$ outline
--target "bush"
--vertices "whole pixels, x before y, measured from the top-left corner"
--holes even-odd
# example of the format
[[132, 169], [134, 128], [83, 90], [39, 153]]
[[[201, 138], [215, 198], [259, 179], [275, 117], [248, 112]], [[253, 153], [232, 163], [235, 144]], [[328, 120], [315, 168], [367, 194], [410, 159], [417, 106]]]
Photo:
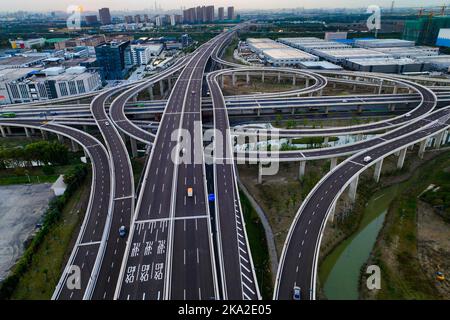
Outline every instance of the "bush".
[[43, 167], [42, 170], [45, 175], [52, 175], [56, 172], [55, 171], [54, 167], [46, 165], [46, 166]]

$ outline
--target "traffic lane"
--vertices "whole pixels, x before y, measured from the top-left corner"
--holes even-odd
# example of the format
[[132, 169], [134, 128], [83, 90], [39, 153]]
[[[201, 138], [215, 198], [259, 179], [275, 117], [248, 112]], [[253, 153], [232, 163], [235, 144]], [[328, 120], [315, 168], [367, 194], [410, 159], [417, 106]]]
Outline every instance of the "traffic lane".
[[164, 299], [164, 284], [166, 265], [166, 258], [168, 219], [136, 223], [135, 227], [135, 231], [132, 236], [130, 250], [128, 253], [128, 259], [123, 282], [119, 298], [123, 300], [160, 300]]
[[172, 263], [171, 288], [171, 300], [213, 300], [218, 297], [215, 296], [213, 269], [208, 226], [209, 219], [206, 215], [200, 218], [188, 218], [175, 221], [174, 230], [173, 259]]
[[82, 300], [89, 281], [91, 276], [91, 273], [95, 263], [98, 253], [99, 243], [93, 243], [95, 244], [78, 245], [73, 249], [76, 250], [75, 258], [73, 261], [72, 266], [78, 266], [80, 271], [79, 284], [79, 288], [71, 286], [75, 284], [73, 280], [68, 276], [74, 275], [73, 270], [67, 274], [63, 273], [61, 277], [64, 277], [64, 284], [61, 289], [57, 298], [59, 300]]
[[108, 239], [108, 245], [107, 245], [97, 281], [92, 297], [92, 299], [97, 300], [103, 299], [112, 300], [114, 297], [115, 290], [120, 270], [122, 258], [124, 254], [126, 246], [126, 239], [120, 237], [119, 230], [124, 225], [128, 231], [132, 213], [131, 209], [133, 205], [134, 198], [126, 198], [128, 199], [116, 200], [114, 202], [114, 213], [110, 229], [110, 233]]

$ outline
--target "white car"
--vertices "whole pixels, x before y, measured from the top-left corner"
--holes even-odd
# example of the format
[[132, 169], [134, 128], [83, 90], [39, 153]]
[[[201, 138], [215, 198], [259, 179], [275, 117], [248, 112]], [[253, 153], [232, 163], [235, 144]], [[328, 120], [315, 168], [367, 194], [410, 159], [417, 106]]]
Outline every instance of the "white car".
[[366, 163], [368, 163], [373, 159], [369, 156], [365, 156], [367, 157], [364, 157], [363, 161]]
[[405, 117], [410, 117], [411, 115], [412, 114], [409, 113], [405, 114]]
[[108, 121], [106, 121], [105, 124], [107, 126], [109, 126], [110, 125]]

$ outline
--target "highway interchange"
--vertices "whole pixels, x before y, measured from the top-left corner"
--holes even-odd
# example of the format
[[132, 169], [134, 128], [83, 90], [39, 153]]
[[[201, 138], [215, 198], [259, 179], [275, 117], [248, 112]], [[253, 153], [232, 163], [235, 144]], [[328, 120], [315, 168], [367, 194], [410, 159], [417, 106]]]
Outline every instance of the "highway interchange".
[[[92, 299], [151, 300], [209, 300], [213, 299], [250, 300], [261, 299], [242, 212], [237, 184], [236, 161], [302, 161], [350, 156], [330, 171], [314, 188], [302, 204], [291, 226], [281, 257], [275, 285], [274, 299], [292, 299], [293, 286], [300, 286], [305, 299], [315, 299], [318, 254], [325, 224], [338, 198], [360, 173], [389, 155], [441, 133], [450, 126], [450, 108], [435, 109], [439, 101], [445, 104], [450, 94], [433, 86], [434, 91], [410, 78], [382, 75], [383, 80], [410, 92], [406, 93], [359, 95], [341, 97], [321, 96], [321, 92], [332, 79], [323, 73], [285, 68], [256, 68], [227, 63], [219, 57], [225, 46], [244, 24], [223, 32], [156, 76], [138, 82], [70, 99], [92, 98], [89, 104], [63, 105], [71, 100], [10, 106], [4, 109], [17, 112], [17, 119], [0, 119], [0, 127], [17, 127], [38, 129], [67, 137], [82, 146], [92, 163], [93, 175], [89, 205], [75, 246], [53, 295], [53, 299], [70, 300]], [[270, 109], [296, 109], [317, 107], [329, 110], [404, 103], [409, 109], [408, 113], [367, 124], [335, 128], [262, 130], [250, 126], [237, 128], [230, 134], [230, 112], [263, 112]], [[361, 133], [382, 133], [370, 139], [338, 147], [298, 151], [267, 153], [255, 151], [235, 152], [232, 137], [242, 135], [263, 137], [273, 135], [281, 137], [348, 135]], [[220, 83], [224, 75], [233, 76], [234, 72], [285, 73], [311, 79], [305, 87], [282, 93], [224, 97]], [[178, 78], [167, 100], [145, 102], [145, 106], [137, 107], [130, 100], [155, 83], [177, 74]], [[139, 190], [135, 193], [135, 184], [125, 137], [129, 137], [133, 155], [137, 152], [136, 141], [145, 145], [147, 159]], [[212, 150], [212, 172], [207, 175], [209, 157], [203, 150], [203, 112], [211, 112], [215, 131]], [[73, 290], [66, 285], [74, 266], [81, 267], [81, 290]], [[131, 115], [163, 113], [161, 120], [154, 122], [130, 120]], [[105, 144], [90, 134], [70, 125], [96, 126]], [[118, 230], [123, 225], [128, 231], [126, 237], [120, 237]], [[355, 78], [375, 78], [371, 75], [356, 74]], [[42, 112], [55, 114], [43, 121]], [[208, 189], [208, 183], [213, 184], [213, 198]], [[220, 65], [233, 68], [214, 71]], [[371, 161], [363, 161], [368, 155]], [[343, 72], [346, 77], [353, 73]]]

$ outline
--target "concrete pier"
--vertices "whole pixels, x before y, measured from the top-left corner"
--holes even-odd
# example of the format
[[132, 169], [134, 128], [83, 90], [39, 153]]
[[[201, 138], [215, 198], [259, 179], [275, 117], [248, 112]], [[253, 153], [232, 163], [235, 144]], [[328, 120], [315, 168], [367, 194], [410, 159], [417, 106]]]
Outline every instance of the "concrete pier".
[[330, 165], [330, 171], [332, 171], [337, 165], [337, 161], [339, 160], [335, 157], [336, 158], [331, 158]]
[[299, 168], [299, 180], [303, 180], [304, 174], [305, 176], [306, 161], [300, 161]]
[[398, 158], [397, 165], [397, 169], [402, 169], [404, 164], [405, 159], [407, 150], [407, 148], [405, 148], [401, 150]]
[[352, 180], [352, 181], [349, 187], [349, 192], [348, 194], [351, 201], [353, 204], [356, 200], [356, 195], [359, 179], [359, 175]]
[[380, 159], [375, 165], [374, 176], [374, 180], [378, 183], [380, 179], [381, 173], [383, 162], [384, 159]]

